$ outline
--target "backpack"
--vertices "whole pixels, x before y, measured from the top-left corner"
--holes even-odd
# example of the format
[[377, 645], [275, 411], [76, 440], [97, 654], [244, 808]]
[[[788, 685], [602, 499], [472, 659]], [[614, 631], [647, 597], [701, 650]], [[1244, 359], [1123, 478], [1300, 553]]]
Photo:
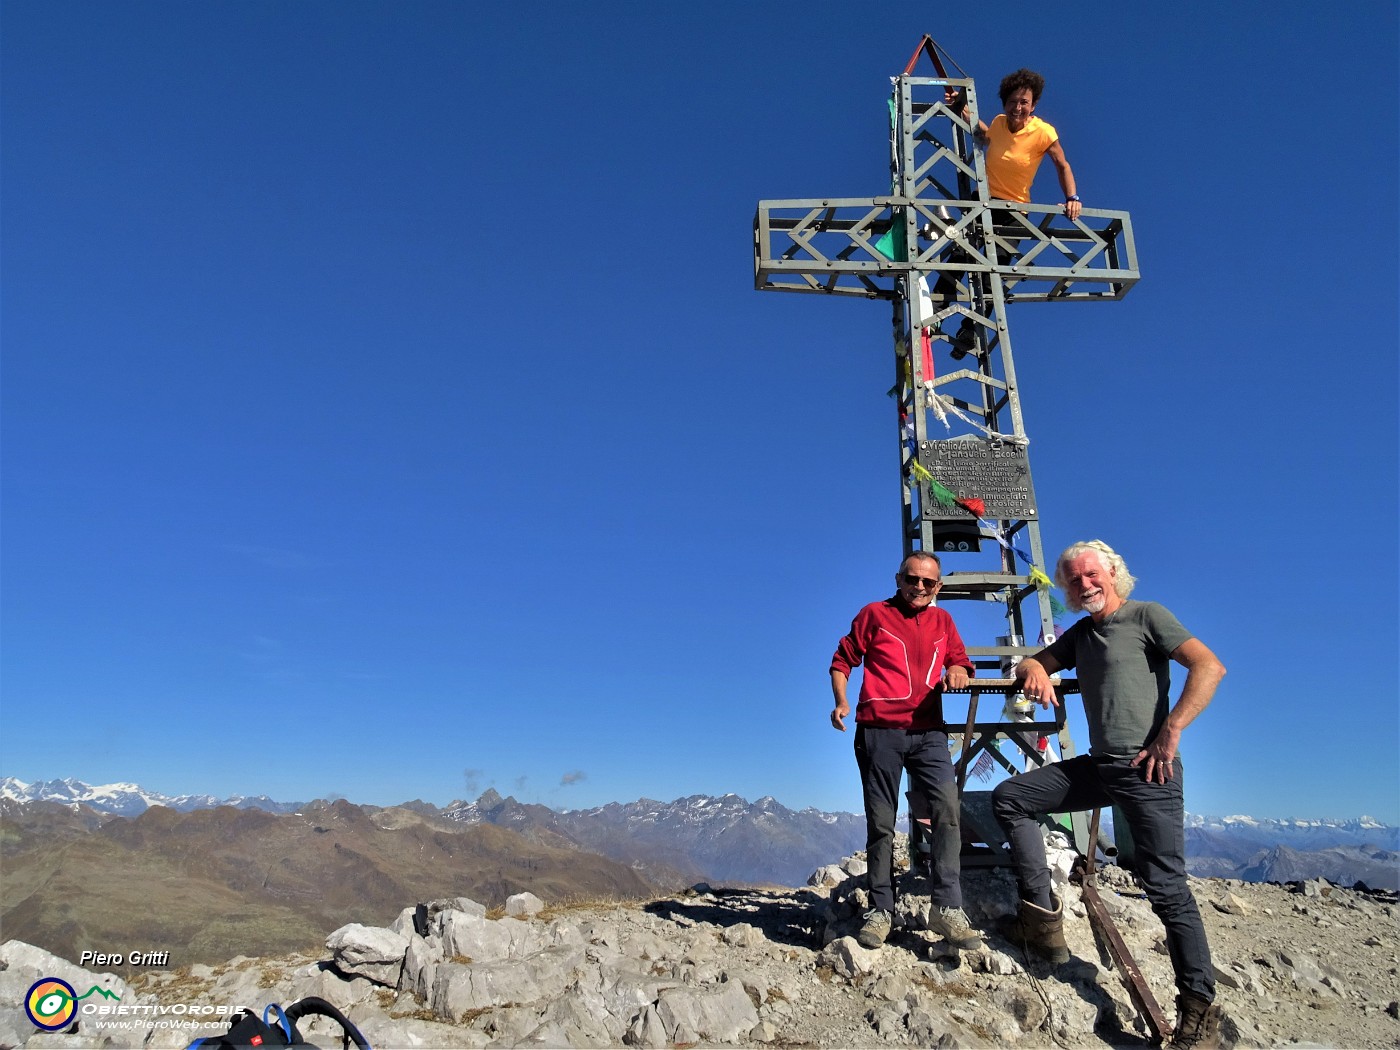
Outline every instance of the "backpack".
[[222, 1036], [197, 1039], [186, 1050], [264, 1050], [268, 1048], [309, 1045], [297, 1029], [296, 1021], [307, 1015], [316, 1014], [329, 1017], [338, 1022], [342, 1029], [342, 1049], [347, 1050], [352, 1043], [360, 1050], [372, 1050], [356, 1026], [335, 1007], [324, 999], [308, 996], [294, 1003], [285, 1010], [276, 1004], [268, 1004], [261, 1019], [249, 1008], [232, 1018], [229, 1031]]

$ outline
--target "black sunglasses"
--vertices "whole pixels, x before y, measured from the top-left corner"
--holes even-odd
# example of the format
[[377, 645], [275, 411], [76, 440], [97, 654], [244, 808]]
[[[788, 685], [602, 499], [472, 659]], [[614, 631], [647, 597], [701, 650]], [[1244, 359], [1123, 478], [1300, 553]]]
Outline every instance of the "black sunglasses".
[[934, 589], [938, 587], [941, 581], [939, 579], [935, 579], [904, 573], [900, 578], [905, 585], [912, 587], [922, 584], [929, 589]]

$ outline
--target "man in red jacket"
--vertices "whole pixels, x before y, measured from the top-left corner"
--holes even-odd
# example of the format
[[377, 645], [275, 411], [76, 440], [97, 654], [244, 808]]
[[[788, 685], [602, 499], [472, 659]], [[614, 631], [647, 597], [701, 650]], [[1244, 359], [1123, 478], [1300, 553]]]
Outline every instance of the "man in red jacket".
[[928, 799], [932, 814], [930, 915], [929, 926], [958, 948], [976, 948], [981, 942], [962, 909], [960, 878], [960, 807], [942, 715], [942, 687], [963, 688], [975, 671], [951, 617], [933, 604], [941, 585], [941, 562], [931, 551], [910, 553], [896, 575], [897, 595], [863, 607], [833, 654], [830, 672], [835, 705], [830, 717], [834, 728], [844, 732], [848, 713], [847, 686], [852, 668], [865, 664], [856, 716], [855, 753], [862, 780], [867, 830], [867, 860], [871, 905], [857, 939], [869, 949], [882, 945], [891, 928], [895, 900], [892, 875], [894, 830], [903, 771], [908, 770], [912, 790]]

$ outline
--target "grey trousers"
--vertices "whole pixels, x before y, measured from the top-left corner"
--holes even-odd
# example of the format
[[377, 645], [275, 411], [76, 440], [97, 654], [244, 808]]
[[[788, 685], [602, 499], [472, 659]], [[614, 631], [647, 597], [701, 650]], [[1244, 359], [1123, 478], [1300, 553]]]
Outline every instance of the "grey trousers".
[[1183, 766], [1179, 758], [1173, 762], [1173, 779], [1164, 784], [1148, 783], [1142, 767], [1132, 768], [1130, 759], [1085, 755], [1042, 767], [1005, 780], [993, 791], [993, 810], [1010, 846], [1023, 898], [1033, 903], [1049, 899], [1050, 881], [1043, 841], [1037, 820], [1041, 814], [1080, 811], [1116, 805], [1127, 820], [1135, 847], [1135, 869], [1153, 909], [1165, 927], [1167, 946], [1179, 990], [1211, 1002], [1215, 996], [1214, 970], [1200, 912], [1188, 886], [1184, 852]]
[[893, 840], [903, 771], [908, 771], [912, 791], [928, 797], [931, 813], [931, 903], [937, 907], [961, 908], [960, 863], [961, 846], [960, 809], [946, 733], [936, 730], [907, 730], [856, 724], [855, 753], [862, 780], [867, 832], [867, 858], [869, 887], [874, 908], [892, 912], [895, 900], [893, 881]]

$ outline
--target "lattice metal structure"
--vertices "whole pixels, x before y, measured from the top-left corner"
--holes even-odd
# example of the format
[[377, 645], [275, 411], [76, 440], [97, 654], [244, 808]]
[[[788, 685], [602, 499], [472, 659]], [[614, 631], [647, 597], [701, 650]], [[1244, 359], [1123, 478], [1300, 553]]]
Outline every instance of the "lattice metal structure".
[[[908, 71], [895, 79], [890, 108], [890, 193], [875, 197], [761, 201], [753, 222], [756, 289], [886, 299], [892, 308], [903, 550], [936, 550], [946, 564], [940, 601], [995, 601], [1005, 607], [1006, 629], [997, 646], [968, 647], [977, 665], [1007, 673], [1011, 662], [1040, 648], [1024, 643], [1053, 638], [1055, 630], [1029, 459], [1006, 310], [1010, 303], [1120, 300], [1139, 278], [1130, 218], [1127, 212], [1085, 209], [1072, 221], [1059, 205], [1019, 204], [989, 197], [984, 156], [975, 136], [979, 111], [973, 80], [945, 75], [930, 37], [920, 44], [934, 61], [939, 75], [919, 78]], [[959, 774], [980, 749], [1012, 769], [990, 742], [998, 735], [990, 723], [973, 743], [974, 699]], [[973, 323], [974, 346], [962, 353], [947, 336], [966, 317]], [[1063, 755], [1075, 753], [1062, 716], [1056, 725]], [[967, 118], [959, 101], [948, 102], [949, 89], [965, 93]], [[952, 560], [978, 559], [976, 567], [952, 570]], [[1033, 762], [1039, 760], [1019, 736], [1015, 741]]]

